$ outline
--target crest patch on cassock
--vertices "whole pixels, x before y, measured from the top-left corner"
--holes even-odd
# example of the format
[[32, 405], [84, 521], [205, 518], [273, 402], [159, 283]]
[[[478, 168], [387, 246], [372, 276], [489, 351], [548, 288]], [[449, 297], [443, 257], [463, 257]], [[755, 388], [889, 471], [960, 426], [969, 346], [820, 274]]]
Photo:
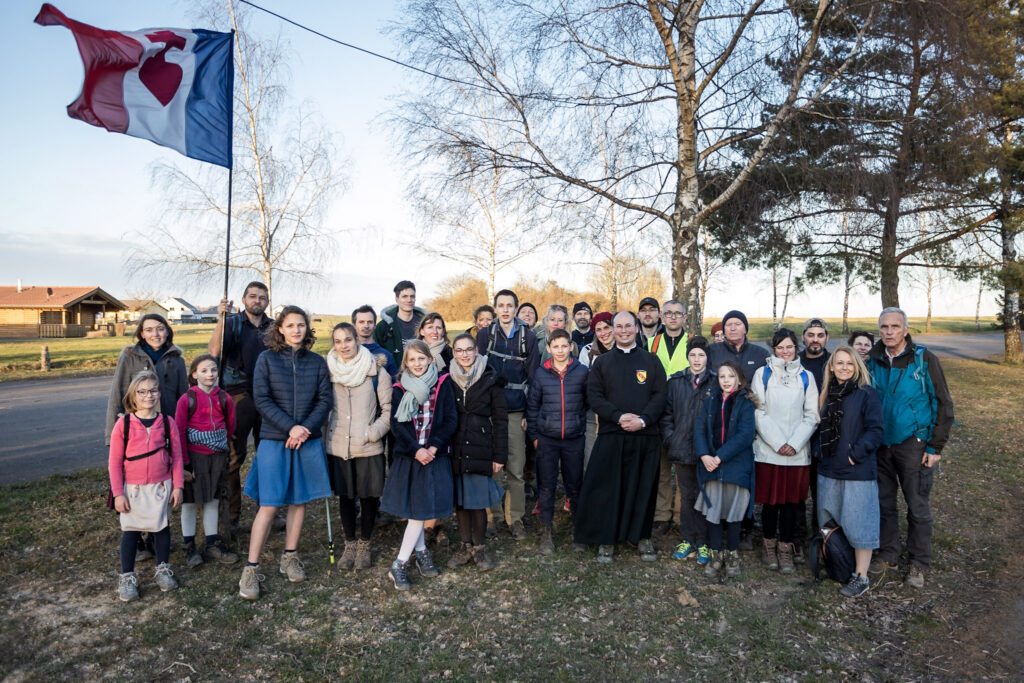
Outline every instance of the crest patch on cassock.
[[636, 370], [636, 377], [638, 384], [645, 384], [647, 377], [647, 370]]

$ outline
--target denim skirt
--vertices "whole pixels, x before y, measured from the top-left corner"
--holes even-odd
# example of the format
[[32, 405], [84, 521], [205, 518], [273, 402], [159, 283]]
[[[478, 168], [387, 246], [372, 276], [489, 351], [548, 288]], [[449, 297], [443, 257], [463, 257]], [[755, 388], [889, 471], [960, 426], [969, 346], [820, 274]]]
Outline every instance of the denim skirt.
[[880, 513], [877, 480], [840, 480], [818, 475], [818, 496], [816, 501], [819, 524], [823, 525], [831, 519], [841, 526], [848, 541], [856, 549], [875, 549], [879, 547], [879, 539]]
[[331, 497], [332, 493], [329, 483], [325, 454], [320, 439], [309, 439], [296, 450], [286, 449], [284, 440], [261, 440], [245, 483], [244, 493], [262, 506], [278, 507], [288, 504], [301, 504], [314, 500]]

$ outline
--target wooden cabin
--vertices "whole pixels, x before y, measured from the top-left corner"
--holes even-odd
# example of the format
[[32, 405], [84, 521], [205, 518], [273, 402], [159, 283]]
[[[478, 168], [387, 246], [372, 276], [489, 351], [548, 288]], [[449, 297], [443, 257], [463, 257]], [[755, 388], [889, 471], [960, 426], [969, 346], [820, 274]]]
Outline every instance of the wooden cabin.
[[0, 338], [31, 338], [84, 337], [88, 332], [107, 327], [103, 317], [109, 312], [126, 310], [126, 305], [98, 287], [54, 287], [36, 286], [24, 287], [20, 286], [0, 286]]

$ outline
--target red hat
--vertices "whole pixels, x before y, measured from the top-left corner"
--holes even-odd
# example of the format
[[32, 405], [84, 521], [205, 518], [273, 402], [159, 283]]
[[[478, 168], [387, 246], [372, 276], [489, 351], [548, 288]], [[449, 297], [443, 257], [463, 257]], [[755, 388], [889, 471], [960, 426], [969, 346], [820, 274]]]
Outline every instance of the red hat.
[[612, 313], [608, 312], [600, 312], [593, 316], [591, 323], [591, 327], [594, 328], [600, 322], [605, 322], [612, 326], [612, 321], [613, 317]]
[[717, 322], [712, 326], [711, 330], [711, 334], [714, 335], [714, 334], [723, 330], [723, 325], [721, 322]]

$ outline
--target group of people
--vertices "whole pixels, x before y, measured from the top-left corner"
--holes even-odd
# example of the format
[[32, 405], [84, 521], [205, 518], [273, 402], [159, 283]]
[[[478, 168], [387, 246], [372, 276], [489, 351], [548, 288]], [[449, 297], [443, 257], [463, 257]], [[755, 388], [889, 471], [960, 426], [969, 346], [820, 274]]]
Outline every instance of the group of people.
[[[446, 535], [442, 521], [455, 515], [460, 541], [447, 566], [495, 567], [486, 539], [502, 532], [526, 540], [527, 490], [536, 487], [540, 553], [554, 553], [555, 500], [560, 479], [576, 552], [597, 546], [596, 561], [610, 564], [619, 546], [634, 545], [642, 561], [657, 561], [653, 536], [667, 534], [677, 518], [681, 540], [671, 557], [698, 560], [707, 576], [740, 576], [740, 549], [751, 549], [754, 511], [760, 506], [763, 563], [770, 569], [791, 574], [802, 560], [807, 534], [806, 501], [814, 498], [813, 527], [839, 524], [856, 552], [857, 571], [841, 591], [851, 597], [868, 590], [870, 573], [894, 567], [901, 552], [896, 497], [901, 488], [908, 507], [908, 585], [921, 587], [931, 558], [930, 487], [952, 423], [952, 402], [937, 358], [911, 340], [903, 310], [883, 309], [877, 333], [859, 332], [829, 353], [827, 323], [808, 319], [800, 338], [790, 329], [777, 329], [768, 349], [748, 342], [748, 321], [741, 311], [729, 311], [707, 337], [686, 334], [686, 304], [645, 298], [637, 311], [594, 312], [586, 302], [549, 306], [544, 315], [506, 289], [473, 312], [474, 326], [450, 340], [443, 316], [417, 308], [415, 284], [403, 280], [394, 287], [395, 303], [380, 312], [363, 305], [332, 329], [331, 347], [324, 357], [312, 351], [316, 338], [306, 311], [289, 305], [271, 320], [266, 287], [256, 281], [245, 287], [240, 313], [226, 299], [207, 352], [194, 359], [187, 370], [169, 324], [158, 315], [145, 315], [119, 360], [107, 412], [111, 498], [123, 527], [118, 595], [125, 601], [138, 598], [135, 560], [156, 555], [156, 586], [167, 591], [177, 587], [169, 562], [169, 508], [180, 506], [186, 565], [239, 562], [217, 534], [219, 501], [227, 498], [232, 537], [240, 530], [241, 493], [257, 502], [239, 587], [241, 598], [258, 599], [261, 589], [260, 557], [271, 529], [282, 526], [286, 536], [278, 570], [294, 583], [306, 579], [298, 551], [306, 503], [337, 496], [344, 542], [342, 568], [370, 568], [378, 510], [405, 521], [405, 531], [388, 573], [396, 588], [408, 591], [412, 566], [425, 578], [439, 575], [429, 546]], [[252, 434], [256, 449], [243, 489], [240, 475]], [[200, 551], [195, 538], [200, 506], [205, 537]]]

